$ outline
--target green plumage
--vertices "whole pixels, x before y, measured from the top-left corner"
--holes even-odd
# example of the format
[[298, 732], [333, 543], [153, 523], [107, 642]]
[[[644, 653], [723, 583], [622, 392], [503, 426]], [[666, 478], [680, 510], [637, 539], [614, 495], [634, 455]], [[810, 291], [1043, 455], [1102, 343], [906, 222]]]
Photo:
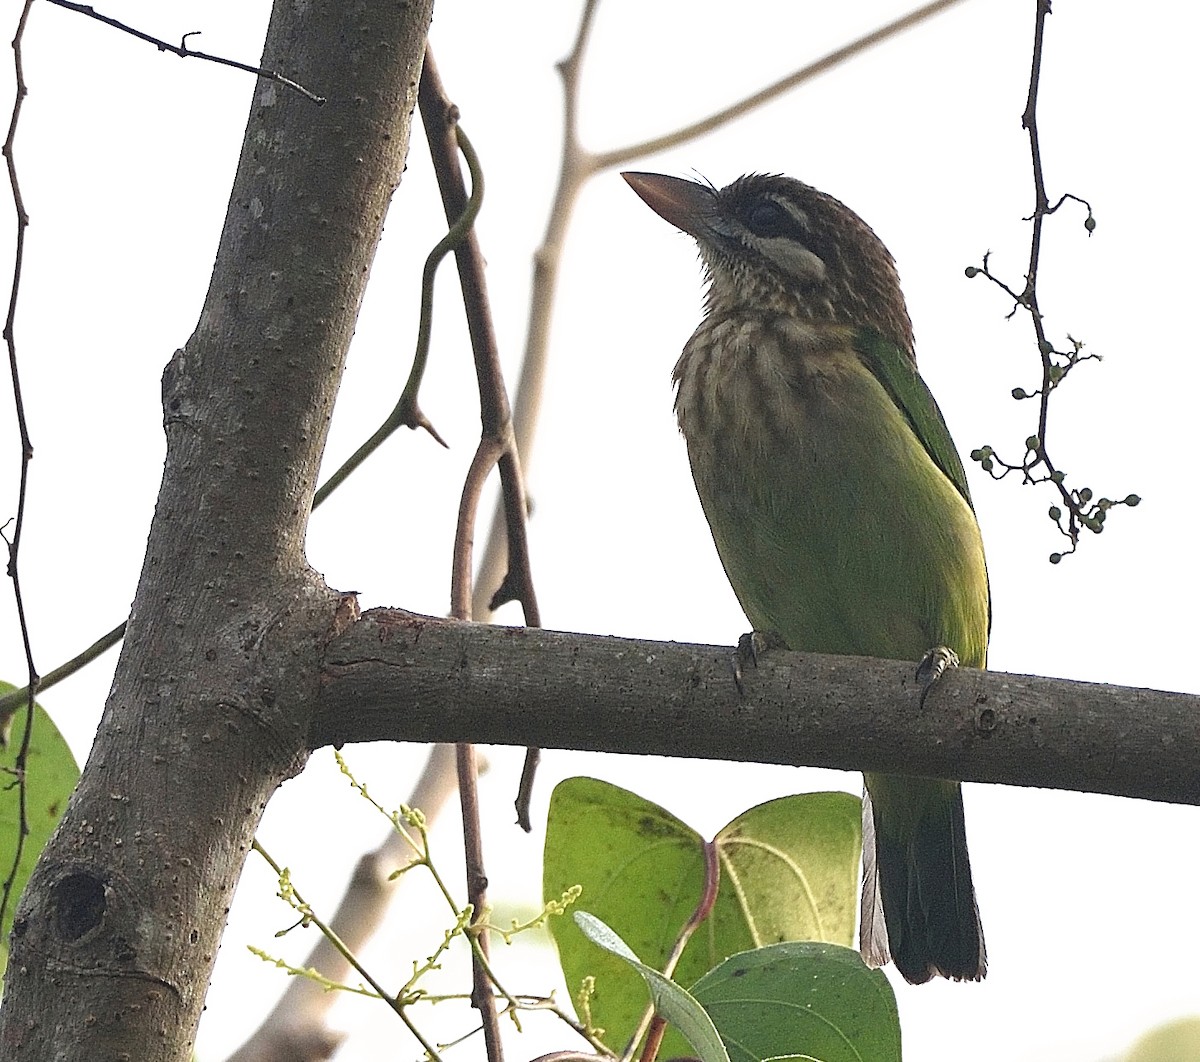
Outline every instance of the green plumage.
[[[730, 582], [755, 630], [776, 632], [791, 649], [918, 661], [933, 647], [953, 648], [965, 666], [985, 667], [990, 614], [984, 553], [960, 459], [935, 401], [915, 369], [909, 323], [890, 256], [868, 227], [842, 204], [798, 182], [776, 177], [747, 177], [721, 191], [655, 174], [626, 176], [652, 208], [697, 239], [710, 277], [706, 314], [676, 366], [677, 410], [699, 496]], [[864, 894], [861, 932], [864, 957], [878, 965], [891, 957], [906, 978], [917, 983], [937, 974], [960, 979], [982, 978], [987, 966], [967, 856], [960, 785], [956, 782], [869, 774], [864, 819]]]

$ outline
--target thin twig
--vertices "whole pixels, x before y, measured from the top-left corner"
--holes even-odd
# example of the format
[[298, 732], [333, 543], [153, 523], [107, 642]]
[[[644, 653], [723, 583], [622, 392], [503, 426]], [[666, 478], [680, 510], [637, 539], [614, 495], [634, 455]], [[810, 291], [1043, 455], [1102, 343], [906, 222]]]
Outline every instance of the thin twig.
[[1019, 472], [1022, 482], [1030, 484], [1053, 483], [1067, 511], [1057, 505], [1050, 506], [1049, 516], [1069, 543], [1067, 550], [1051, 552], [1049, 559], [1054, 564], [1076, 551], [1083, 528], [1100, 534], [1109, 510], [1118, 505], [1133, 507], [1141, 502], [1135, 493], [1117, 501], [1104, 497], [1095, 500], [1092, 488], [1068, 488], [1066, 473], [1055, 465], [1047, 447], [1050, 396], [1074, 367], [1086, 361], [1098, 360], [1099, 355], [1084, 352], [1084, 344], [1068, 336], [1072, 349], [1059, 351], [1047, 337], [1037, 289], [1044, 220], [1070, 200], [1088, 208], [1084, 225], [1090, 236], [1096, 226], [1090, 202], [1068, 192], [1051, 205], [1047, 196], [1037, 121], [1037, 110], [1047, 17], [1051, 12], [1051, 0], [1036, 0], [1036, 16], [1029, 85], [1022, 123], [1029, 137], [1034, 193], [1034, 209], [1028, 220], [1032, 222], [1029, 259], [1024, 286], [1020, 292], [990, 271], [990, 253], [983, 256], [981, 266], [966, 269], [967, 277], [981, 275], [1006, 293], [1014, 303], [1008, 315], [1009, 319], [1021, 308], [1028, 312], [1033, 326], [1042, 372], [1041, 384], [1032, 394], [1019, 386], [1011, 392], [1015, 400], [1039, 399], [1038, 432], [1025, 440], [1025, 454], [1018, 464], [1001, 459], [990, 445], [973, 450], [970, 457], [997, 480]]
[[[526, 626], [539, 627], [541, 622], [532, 575], [526, 527], [527, 502], [520, 459], [488, 301], [482, 254], [474, 237], [469, 235], [455, 253], [474, 355], [480, 396], [482, 429], [480, 442], [463, 490], [453, 565], [452, 598], [465, 617], [488, 613], [506, 600], [520, 601]], [[421, 111], [448, 215], [466, 195], [453, 146], [452, 135], [471, 167], [473, 187], [480, 178], [471, 147], [457, 124], [458, 112], [443, 90], [435, 66], [427, 60], [427, 73], [423, 73], [419, 96]], [[473, 544], [480, 492], [493, 463], [499, 463], [502, 511], [505, 524], [506, 570], [496, 589], [481, 603], [472, 589]], [[538, 750], [528, 750], [516, 801], [518, 823], [528, 831], [531, 827], [529, 811], [534, 773], [539, 757]]]
[[[513, 428], [513, 417], [503, 376], [487, 291], [483, 253], [473, 232], [468, 232], [454, 249], [480, 394], [481, 437], [489, 442], [499, 464], [505, 521], [512, 537], [504, 583], [511, 599], [520, 601], [526, 626], [537, 627], [541, 625], [526, 535], [527, 498]], [[447, 98], [428, 53], [419, 91], [419, 101], [441, 194], [449, 218], [468, 200], [458, 158], [460, 150], [471, 172], [472, 197], [482, 194], [483, 176], [474, 150], [458, 122], [457, 109]], [[474, 614], [473, 601], [463, 603]]]
[[64, 0], [47, 0], [52, 4], [91, 18], [136, 38], [152, 44], [162, 51], [171, 52], [183, 58], [191, 57], [215, 63], [253, 74], [262, 79], [273, 81], [298, 92], [319, 106], [327, 102], [325, 97], [318, 95], [296, 82], [274, 71], [188, 48], [186, 42], [188, 37], [195, 36], [197, 32], [186, 33], [177, 46], [128, 25], [114, 18], [98, 13], [92, 6]]
[[[479, 495], [484, 481], [501, 454], [512, 451], [511, 419], [486, 292], [481, 253], [473, 231], [468, 233], [455, 252], [473, 351], [480, 398], [481, 437], [462, 492], [453, 555], [451, 590], [451, 615], [468, 621], [472, 614], [472, 547]], [[458, 111], [445, 94], [432, 53], [427, 49], [418, 92], [418, 103], [447, 217], [459, 216], [467, 196], [458, 157], [460, 150], [470, 166], [473, 197], [482, 193], [482, 172], [471, 145], [458, 125]], [[484, 861], [474, 745], [460, 744], [455, 748], [464, 834], [464, 851], [469, 899], [476, 923], [487, 918], [487, 876]], [[503, 1050], [488, 958], [489, 942], [486, 932], [474, 932], [472, 1005], [480, 1013], [488, 1062], [503, 1062]], [[538, 623], [531, 579], [525, 579], [529, 597], [522, 598], [527, 617]], [[519, 479], [519, 463], [514, 462], [521, 514], [523, 522], [524, 493]], [[528, 557], [510, 558], [510, 570], [517, 561], [528, 571]]]
[[[41, 676], [38, 682], [38, 692], [46, 690], [80, 670], [121, 641], [124, 635], [126, 625], [123, 623], [107, 633], [82, 652], [70, 660]], [[0, 728], [4, 728], [5, 734], [9, 722], [14, 712], [28, 701], [29, 686], [0, 697]], [[3, 739], [0, 744], [6, 743]]]
[[4, 881], [0, 898], [0, 925], [15, 900], [12, 893], [21, 862], [28, 832], [26, 768], [33, 730], [35, 698], [39, 685], [39, 677], [34, 663], [19, 573], [18, 559], [26, 508], [29, 466], [33, 456], [33, 448], [28, 430], [19, 373], [15, 337], [15, 324], [22, 272], [25, 235], [29, 220], [23, 201], [15, 165], [14, 146], [21, 108], [28, 91], [23, 75], [22, 40], [33, 0], [26, 0], [12, 44], [13, 49], [16, 90], [8, 133], [3, 147], [17, 221], [16, 244], [11, 292], [3, 334], [8, 353], [13, 395], [18, 423], [21, 459], [17, 509], [12, 536], [8, 540], [8, 574], [11, 580], [27, 668], [28, 682], [25, 694], [25, 725], [20, 747], [14, 762], [18, 799], [18, 829], [12, 864]]
[[[449, 252], [461, 246], [469, 236], [482, 203], [483, 183], [481, 175], [477, 181], [473, 176], [472, 192], [469, 198], [464, 195], [462, 210], [455, 215], [448, 231], [429, 253], [423, 269], [418, 333], [416, 347], [408, 379], [395, 406], [380, 426], [330, 477], [314, 494], [314, 509], [345, 481], [352, 472], [400, 427], [423, 428], [443, 446], [447, 445], [420, 409], [418, 396], [427, 363], [432, 333], [432, 314], [435, 278], [438, 266]], [[470, 151], [469, 142], [465, 151]]]
[[[475, 745], [461, 743], [455, 747], [464, 833], [464, 849], [468, 893], [476, 921], [487, 916], [487, 877], [484, 863], [478, 793]], [[480, 1013], [488, 1062], [503, 1062], [503, 1049], [500, 1033], [497, 1007], [487, 966], [490, 945], [486, 933], [472, 934], [476, 946], [472, 955], [473, 986], [471, 996], [472, 1006]]]
[[624, 165], [636, 159], [687, 143], [730, 123], [773, 101], [792, 89], [843, 64], [856, 56], [954, 6], [963, 0], [934, 0], [890, 22], [780, 79], [772, 84], [698, 121], [644, 141], [590, 156], [591, 173]]

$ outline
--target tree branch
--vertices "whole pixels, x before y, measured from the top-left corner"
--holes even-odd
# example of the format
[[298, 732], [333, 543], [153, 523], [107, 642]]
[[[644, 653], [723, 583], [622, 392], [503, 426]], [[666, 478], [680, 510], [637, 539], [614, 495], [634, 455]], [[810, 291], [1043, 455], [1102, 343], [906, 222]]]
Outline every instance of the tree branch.
[[371, 611], [327, 647], [321, 698], [309, 738], [313, 747], [363, 740], [458, 741], [899, 772], [986, 782], [1084, 791], [1200, 805], [1200, 696], [967, 669], [948, 673], [918, 711], [914, 663], [771, 651], [744, 678], [745, 696], [739, 696], [733, 680], [733, 649], [457, 623], [394, 610]]
[[352, 597], [331, 591], [305, 561], [304, 538], [320, 460], [344, 360], [392, 191], [402, 172], [432, 1], [350, 8], [332, 0], [296, 5], [281, 1], [274, 6], [262, 62], [329, 93], [322, 108], [272, 82], [257, 83], [210, 286], [196, 330], [168, 365], [162, 382], [167, 458], [143, 567], [111, 693], [80, 782], [17, 907], [0, 1024], [4, 1059], [188, 1061], [231, 897], [262, 810], [282, 780], [302, 768], [325, 642], [358, 617]]

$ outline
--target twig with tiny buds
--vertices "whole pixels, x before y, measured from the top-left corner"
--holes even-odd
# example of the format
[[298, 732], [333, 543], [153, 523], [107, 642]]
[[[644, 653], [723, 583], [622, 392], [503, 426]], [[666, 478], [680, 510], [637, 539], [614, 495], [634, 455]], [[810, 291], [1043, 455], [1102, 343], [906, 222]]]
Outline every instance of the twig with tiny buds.
[[1044, 318], [1038, 302], [1037, 285], [1044, 220], [1069, 201], [1088, 208], [1084, 226], [1090, 237], [1097, 227], [1090, 202], [1068, 192], [1051, 205], [1046, 192], [1037, 122], [1037, 104], [1044, 45], [1045, 21], [1051, 10], [1050, 0], [1037, 0], [1037, 14], [1029, 88], [1022, 124], [1029, 134], [1035, 197], [1034, 213], [1027, 219], [1032, 222], [1030, 254], [1024, 287], [1019, 291], [995, 275], [990, 268], [990, 252], [984, 255], [980, 266], [969, 266], [965, 271], [967, 277], [983, 276], [1013, 300], [1008, 319], [1022, 309], [1029, 313], [1035, 333], [1042, 371], [1041, 385], [1032, 391], [1016, 386], [1011, 393], [1014, 400], [1039, 399], [1038, 431], [1025, 439], [1025, 452], [1020, 462], [1013, 463], [1000, 458], [990, 444], [972, 450], [970, 457], [997, 480], [1017, 471], [1025, 484], [1053, 483], [1063, 503], [1051, 505], [1047, 514], [1070, 544], [1067, 549], [1050, 553], [1049, 562], [1056, 564], [1077, 549], [1083, 528], [1099, 535], [1109, 511], [1119, 505], [1134, 507], [1141, 501], [1135, 493], [1117, 501], [1106, 497], [1095, 498], [1091, 487], [1067, 488], [1066, 473], [1057, 467], [1047, 448], [1050, 395], [1076, 366], [1090, 360], [1100, 360], [1100, 355], [1084, 352], [1084, 343], [1067, 334], [1070, 350], [1060, 350], [1047, 338]]

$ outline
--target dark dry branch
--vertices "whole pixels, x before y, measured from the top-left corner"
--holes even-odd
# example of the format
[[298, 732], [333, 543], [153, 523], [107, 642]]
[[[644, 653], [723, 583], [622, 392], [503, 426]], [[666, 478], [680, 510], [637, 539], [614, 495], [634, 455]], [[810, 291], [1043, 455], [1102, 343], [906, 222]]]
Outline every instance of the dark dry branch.
[[[26, 0], [13, 42], [16, 91], [8, 133], [3, 147], [17, 222], [13, 278], [3, 336], [8, 354], [12, 390], [19, 431], [20, 469], [17, 508], [11, 536], [4, 535], [8, 550], [7, 572], [11, 580], [27, 670], [27, 686], [24, 692], [25, 724], [21, 745], [15, 758], [13, 771], [18, 795], [18, 829], [12, 863], [4, 880], [0, 897], [0, 925], [8, 912], [28, 833], [28, 795], [25, 774], [33, 730], [35, 697], [40, 683], [34, 661], [19, 573], [19, 555], [26, 508], [29, 466], [33, 455], [33, 447], [28, 430], [19, 372], [15, 336], [15, 326], [23, 263], [25, 236], [29, 221], [21, 193], [15, 163], [14, 146], [21, 108], [28, 91], [23, 72], [22, 41], [33, 0]], [[12, 717], [11, 713], [0, 717], [0, 734], [5, 745]]]
[[199, 30], [184, 34], [178, 45], [162, 40], [126, 24], [114, 18], [97, 12], [92, 6], [64, 0], [48, 0], [51, 4], [86, 16], [153, 45], [161, 51], [166, 51], [185, 58], [191, 57], [215, 63], [253, 74], [261, 78], [275, 82], [298, 92], [319, 106], [326, 102], [325, 98], [277, 72], [189, 48], [187, 44], [187, 38], [199, 35]]

